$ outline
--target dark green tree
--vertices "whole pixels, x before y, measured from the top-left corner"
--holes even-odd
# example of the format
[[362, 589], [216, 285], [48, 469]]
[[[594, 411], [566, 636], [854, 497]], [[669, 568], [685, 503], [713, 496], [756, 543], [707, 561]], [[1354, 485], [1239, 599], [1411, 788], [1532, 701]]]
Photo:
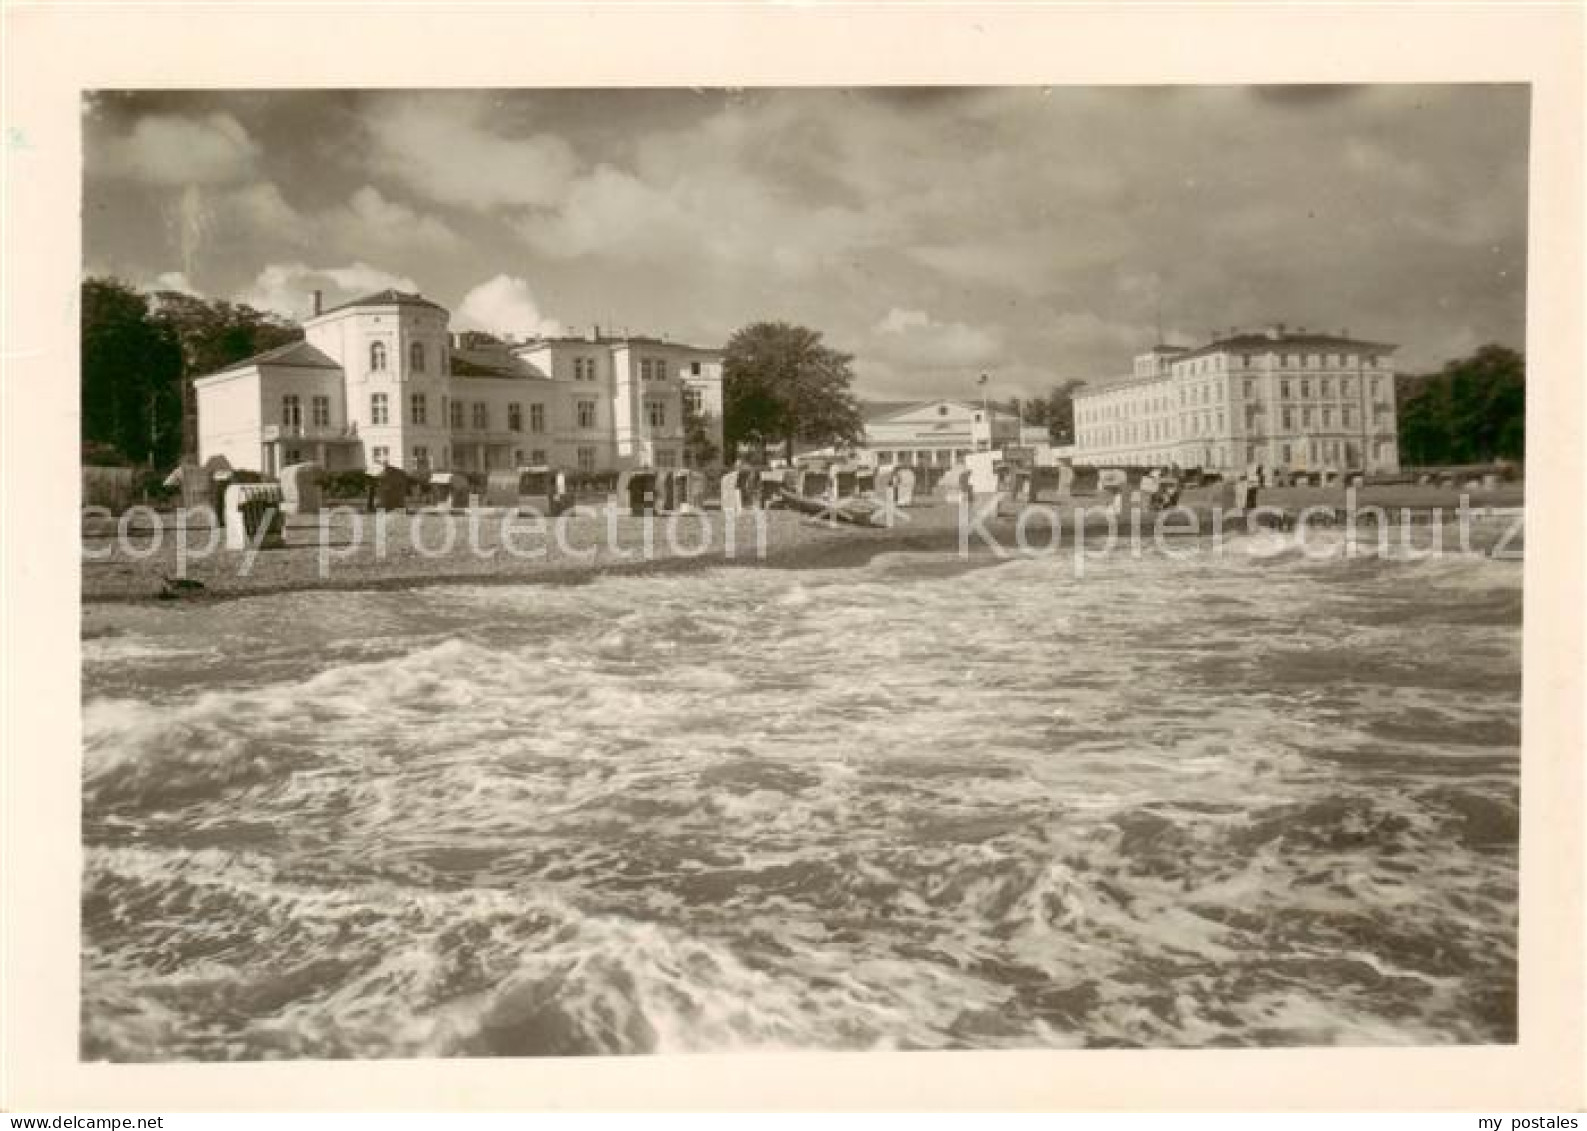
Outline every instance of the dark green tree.
[[154, 318], [171, 332], [180, 345], [183, 363], [181, 432], [183, 454], [192, 457], [197, 451], [197, 415], [192, 379], [214, 373], [248, 357], [301, 338], [303, 332], [295, 325], [278, 317], [243, 304], [205, 300], [183, 292], [157, 291], [150, 299]]
[[1023, 419], [1026, 424], [1044, 426], [1054, 443], [1068, 443], [1074, 439], [1074, 393], [1086, 383], [1079, 379], [1067, 379], [1052, 388], [1046, 396], [1029, 398], [1022, 406]]
[[732, 457], [743, 444], [757, 445], [763, 458], [770, 443], [784, 443], [789, 460], [793, 458], [797, 441], [821, 445], [857, 442], [863, 437], [863, 417], [853, 391], [852, 357], [823, 344], [820, 332], [784, 322], [756, 322], [733, 333], [724, 355], [724, 425], [727, 450]]
[[90, 277], [82, 283], [80, 397], [84, 459], [99, 462], [132, 462], [164, 466], [196, 451], [196, 407], [191, 380], [303, 336], [295, 325], [242, 304], [206, 300], [178, 292], [162, 291], [148, 297], [119, 279]]
[[1468, 357], [1449, 361], [1438, 373], [1400, 376], [1396, 383], [1400, 451], [1403, 463], [1414, 466], [1482, 463], [1500, 459], [1522, 460], [1525, 454], [1525, 363], [1523, 355], [1504, 346], [1489, 344]]
[[81, 367], [80, 371], [81, 435], [85, 458], [159, 465], [174, 461], [181, 451], [181, 348], [171, 331], [152, 316], [146, 298], [126, 283], [110, 278], [89, 278], [81, 286]]

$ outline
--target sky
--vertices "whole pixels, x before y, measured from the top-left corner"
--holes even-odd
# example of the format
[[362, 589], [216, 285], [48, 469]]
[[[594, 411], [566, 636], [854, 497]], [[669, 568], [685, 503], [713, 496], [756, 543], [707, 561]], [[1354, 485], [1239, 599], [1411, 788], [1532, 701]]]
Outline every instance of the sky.
[[713, 346], [750, 321], [783, 320], [810, 326], [853, 358], [859, 393], [884, 400], [979, 394], [975, 378], [985, 372], [994, 396], [1034, 396], [1069, 378], [1096, 380], [1129, 372], [1133, 355], [1160, 340], [1193, 346], [1222, 331], [1279, 322], [1399, 344], [1402, 371], [1430, 370], [1489, 341], [1524, 348], [1529, 97], [1524, 85], [1347, 87], [1158, 87], [504, 91], [156, 91], [91, 93], [84, 101], [84, 269], [303, 318], [319, 288], [329, 304], [388, 287], [417, 291], [451, 309], [454, 326], [512, 334], [584, 332], [591, 324]]

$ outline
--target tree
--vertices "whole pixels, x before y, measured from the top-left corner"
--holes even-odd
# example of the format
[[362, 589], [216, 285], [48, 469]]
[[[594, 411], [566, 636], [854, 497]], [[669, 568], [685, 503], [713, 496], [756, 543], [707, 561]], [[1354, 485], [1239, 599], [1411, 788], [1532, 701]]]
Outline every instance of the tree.
[[1058, 443], [1071, 443], [1074, 437], [1074, 393], [1086, 383], [1079, 379], [1068, 379], [1053, 388], [1047, 396], [1032, 398], [1024, 405], [1024, 419], [1026, 423], [1045, 426], [1051, 439]]
[[84, 454], [92, 458], [116, 459], [159, 464], [174, 460], [181, 448], [181, 349], [170, 329], [152, 318], [146, 298], [132, 287], [114, 278], [89, 278], [81, 286], [81, 367], [80, 372], [81, 432]]
[[1437, 374], [1403, 375], [1396, 382], [1400, 450], [1403, 462], [1418, 466], [1491, 462], [1497, 459], [1524, 459], [1525, 450], [1525, 361], [1522, 355], [1506, 347], [1492, 344], [1480, 347], [1472, 356], [1447, 362]]
[[733, 333], [724, 355], [724, 427], [728, 452], [734, 455], [741, 444], [756, 443], [764, 457], [768, 443], [783, 442], [791, 462], [797, 441], [824, 445], [858, 442], [863, 436], [863, 418], [853, 391], [852, 357], [823, 344], [820, 332], [782, 322], [756, 322]]
[[244, 359], [302, 337], [301, 329], [278, 317], [240, 304], [206, 300], [180, 292], [160, 291], [148, 297], [124, 282], [110, 278], [89, 278], [82, 283], [80, 396], [84, 457], [98, 461], [126, 460], [164, 465], [196, 452], [196, 404], [191, 380], [218, 371]]
[[154, 293], [150, 303], [155, 319], [166, 327], [180, 344], [184, 368], [181, 377], [182, 403], [181, 426], [183, 454], [194, 456], [197, 450], [197, 412], [192, 380], [219, 371], [239, 361], [303, 337], [300, 328], [276, 316], [242, 304], [205, 300], [182, 292], [162, 291]]

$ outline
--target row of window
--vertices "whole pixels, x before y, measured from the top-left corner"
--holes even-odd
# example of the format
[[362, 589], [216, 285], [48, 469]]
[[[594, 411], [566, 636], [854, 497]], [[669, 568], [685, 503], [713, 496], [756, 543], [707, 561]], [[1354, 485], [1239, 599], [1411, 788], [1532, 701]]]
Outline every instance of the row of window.
[[[667, 368], [665, 358], [642, 358], [639, 363], [640, 377], [646, 381], [657, 381], [667, 379]], [[595, 381], [597, 377], [597, 358], [590, 356], [578, 356], [573, 359], [573, 373], [575, 381]], [[388, 348], [386, 342], [376, 341], [369, 344], [369, 372], [385, 372], [388, 368]], [[415, 341], [409, 344], [409, 371], [421, 374], [426, 371], [426, 351], [424, 342]], [[702, 371], [701, 362], [690, 362], [690, 373], [698, 377]], [[444, 349], [441, 355], [440, 371], [446, 370]]]
[[[370, 419], [372, 425], [380, 426], [390, 424], [389, 396], [385, 393], [371, 393], [370, 398]], [[409, 422], [416, 427], [428, 425], [428, 403], [426, 394], [414, 393], [409, 396]], [[593, 429], [598, 425], [597, 401], [576, 401], [578, 428]], [[461, 430], [465, 425], [465, 403], [459, 400], [448, 401], [442, 397], [443, 411], [447, 411], [447, 422], [452, 429]], [[473, 402], [468, 420], [474, 430], [485, 431], [490, 429], [490, 406], [485, 402]], [[528, 415], [528, 430], [532, 433], [543, 433], [546, 428], [545, 405], [531, 402]], [[524, 432], [524, 412], [521, 403], [513, 402], [507, 405], [507, 430], [515, 432]], [[652, 423], [660, 422], [657, 426], [664, 426], [665, 418], [664, 406], [657, 405], [651, 415]], [[284, 402], [296, 402], [296, 397], [287, 397]], [[295, 410], [284, 404], [284, 413]]]
[[[1357, 442], [1313, 438], [1296, 442], [1287, 442], [1277, 445], [1275, 455], [1270, 457], [1266, 444], [1252, 443], [1245, 445], [1245, 461], [1248, 466], [1262, 464], [1274, 458], [1280, 467], [1294, 467], [1298, 461], [1310, 467], [1328, 467], [1350, 469], [1362, 467], [1363, 446]], [[1146, 466], [1162, 466], [1174, 463], [1199, 463], [1203, 466], [1224, 467], [1230, 453], [1238, 457], [1241, 448], [1219, 444], [1187, 449], [1144, 449], [1126, 453], [1116, 458]], [[1388, 440], [1379, 440], [1373, 446], [1378, 461], [1386, 465], [1394, 460], [1394, 443]]]
[[[1377, 356], [1337, 353], [1284, 353], [1271, 355], [1276, 358], [1278, 367], [1295, 369], [1304, 368], [1352, 368], [1376, 368], [1378, 364]], [[1180, 373], [1200, 374], [1233, 368], [1247, 369], [1268, 354], [1243, 354], [1235, 355], [1221, 353], [1202, 358], [1174, 364], [1171, 368]]]
[[[1309, 379], [1299, 379], [1297, 383], [1285, 378], [1279, 382], [1279, 395], [1281, 399], [1291, 399], [1293, 390], [1298, 389], [1298, 399], [1312, 399], [1314, 388], [1317, 398], [1330, 400], [1334, 395], [1335, 385], [1331, 379], [1324, 377], [1314, 383]], [[1339, 398], [1352, 398], [1355, 394], [1355, 384], [1348, 378], [1340, 378], [1337, 387]], [[1373, 378], [1368, 387], [1374, 396], [1382, 396], [1385, 386], [1383, 378]], [[1249, 399], [1255, 395], [1254, 382], [1246, 381], [1246, 395]]]
[[876, 454], [879, 465], [947, 466], [961, 462], [971, 451], [971, 449], [941, 449], [925, 450], [902, 449], [898, 450], [877, 450]]
[[1222, 410], [1182, 414], [1179, 418], [1180, 428], [1176, 437], [1172, 419], [1150, 420], [1132, 423], [1113, 424], [1081, 431], [1081, 441], [1084, 445], [1106, 447], [1117, 445], [1169, 441], [1185, 436], [1220, 435], [1224, 430], [1225, 418]]
[[[538, 466], [550, 463], [546, 449], [526, 449], [518, 448], [513, 450], [513, 466]], [[597, 449], [589, 446], [579, 446], [575, 452], [576, 465], [579, 471], [594, 472], [597, 466]], [[416, 445], [411, 449], [410, 469], [422, 473], [431, 469], [430, 452], [426, 445]], [[389, 446], [373, 445], [370, 451], [372, 462], [389, 464], [391, 460]], [[495, 470], [492, 449], [485, 449], [481, 454], [482, 470]], [[451, 462], [451, 449], [443, 446], [439, 467], [448, 467]], [[302, 453], [289, 449], [287, 456], [289, 462], [298, 462]], [[662, 452], [657, 455], [673, 456], [671, 452]]]
[[[299, 395], [287, 394], [282, 397], [281, 423], [288, 428], [299, 429], [303, 427], [302, 401]], [[386, 392], [370, 393], [370, 420], [372, 425], [382, 426], [390, 424], [390, 398]], [[426, 426], [428, 422], [428, 396], [422, 392], [409, 395], [409, 423], [415, 426]], [[317, 429], [330, 427], [330, 397], [317, 395], [311, 398], [312, 423]], [[581, 400], [576, 403], [577, 424], [580, 429], [592, 429], [598, 426], [597, 401]], [[442, 411], [452, 429], [465, 428], [465, 403], [459, 400], [449, 402], [442, 396]], [[667, 404], [660, 400], [646, 400], [646, 412], [649, 425], [656, 430], [667, 427]], [[531, 402], [528, 417], [528, 430], [532, 433], [543, 433], [546, 427], [545, 405]], [[489, 404], [475, 401], [472, 406], [472, 429], [487, 431], [490, 425]], [[507, 405], [507, 429], [519, 433], [524, 430], [523, 405], [514, 402]], [[698, 412], [702, 406], [699, 390], [689, 390], [691, 406]]]
[[[1282, 423], [1284, 431], [1294, 431], [1297, 411], [1287, 406], [1282, 409]], [[1339, 414], [1340, 426], [1349, 429], [1356, 427], [1354, 408], [1344, 407]], [[1324, 407], [1319, 410], [1321, 427], [1328, 429], [1334, 427], [1335, 414], [1331, 407]], [[1315, 418], [1313, 408], [1307, 407], [1299, 410], [1300, 425], [1303, 429], [1312, 428]], [[1252, 418], [1248, 415], [1248, 424]]]
[[[385, 372], [388, 367], [388, 351], [386, 343], [377, 341], [369, 345], [369, 372]], [[426, 372], [426, 351], [424, 342], [410, 342], [408, 354], [409, 370], [416, 373]], [[445, 356], [444, 351], [441, 356], [441, 371], [445, 371]]]
[[[302, 403], [299, 395], [289, 394], [282, 397], [281, 423], [285, 427], [292, 429], [301, 429], [303, 425]], [[316, 395], [311, 398], [312, 426], [316, 428], [328, 428], [330, 424], [330, 396]]]
[[[1178, 389], [1178, 397], [1148, 397], [1142, 401], [1127, 401], [1079, 406], [1075, 413], [1083, 424], [1096, 424], [1102, 420], [1120, 420], [1140, 414], [1170, 411], [1175, 404], [1211, 404], [1224, 398], [1224, 384], [1219, 381]], [[1321, 378], [1300, 378], [1296, 382], [1284, 377], [1279, 383], [1279, 399], [1284, 400], [1311, 400], [1313, 392], [1321, 400], [1332, 400], [1337, 389], [1340, 398], [1350, 398], [1355, 396], [1355, 382], [1348, 378]], [[1257, 399], [1257, 382], [1247, 377], [1243, 387], [1247, 401]], [[1384, 396], [1384, 378], [1373, 378], [1369, 386], [1375, 398]]]
[[[662, 358], [639, 358], [639, 374], [642, 381], [658, 381], [668, 379], [667, 361]], [[579, 381], [596, 379], [596, 359], [592, 357], [574, 357], [574, 380]], [[702, 367], [699, 361], [689, 363], [690, 375], [701, 376]]]
[[[1102, 446], [1173, 439], [1169, 420], [1148, 420], [1139, 422], [1107, 425], [1082, 431], [1082, 442]], [[1297, 422], [1303, 431], [1318, 425], [1324, 429], [1333, 429], [1337, 418], [1340, 427], [1348, 430], [1357, 427], [1357, 417], [1354, 407], [1346, 406], [1336, 413], [1334, 407], [1326, 406], [1316, 410], [1310, 407], [1296, 409], [1286, 406], [1281, 409], [1282, 430], [1286, 432], [1295, 431]], [[1220, 410], [1213, 412], [1188, 413], [1180, 416], [1181, 436], [1220, 434], [1224, 428], [1224, 412]], [[1245, 418], [1247, 431], [1258, 431], [1261, 421], [1261, 412], [1257, 406], [1249, 406]], [[1377, 406], [1379, 417], [1387, 415], [1388, 406]]]
[[[664, 358], [640, 358], [639, 363], [639, 373], [642, 381], [659, 381], [667, 378], [667, 365]], [[594, 381], [596, 377], [596, 357], [580, 357], [573, 358], [574, 381]], [[694, 362], [690, 364], [690, 373], [697, 376], [702, 372], [700, 362]]]
[[[1077, 422], [1087, 424], [1129, 419], [1136, 416], [1169, 412], [1175, 406], [1212, 404], [1222, 399], [1224, 391], [1222, 383], [1212, 382], [1178, 390], [1175, 398], [1167, 395], [1152, 396], [1140, 401], [1127, 401], [1077, 406]], [[1355, 383], [1349, 378], [1322, 378], [1304, 378], [1293, 381], [1287, 378], [1279, 380], [1278, 399], [1287, 400], [1332, 399], [1336, 396], [1347, 399], [1355, 396]], [[1246, 401], [1256, 400], [1258, 396], [1257, 381], [1247, 378], [1242, 385]], [[1384, 379], [1375, 377], [1368, 387], [1374, 397], [1382, 398], [1386, 387]]]

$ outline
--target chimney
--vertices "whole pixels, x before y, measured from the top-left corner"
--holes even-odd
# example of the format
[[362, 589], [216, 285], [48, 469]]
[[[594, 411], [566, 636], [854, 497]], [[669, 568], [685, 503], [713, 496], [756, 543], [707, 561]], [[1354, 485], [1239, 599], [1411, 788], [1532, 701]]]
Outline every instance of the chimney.
[[314, 317], [322, 314], [323, 302], [323, 291], [316, 288], [313, 292], [313, 304], [312, 308]]
[[590, 342], [598, 342], [600, 338], [600, 328], [598, 324], [592, 324], [589, 328], [586, 339]]

